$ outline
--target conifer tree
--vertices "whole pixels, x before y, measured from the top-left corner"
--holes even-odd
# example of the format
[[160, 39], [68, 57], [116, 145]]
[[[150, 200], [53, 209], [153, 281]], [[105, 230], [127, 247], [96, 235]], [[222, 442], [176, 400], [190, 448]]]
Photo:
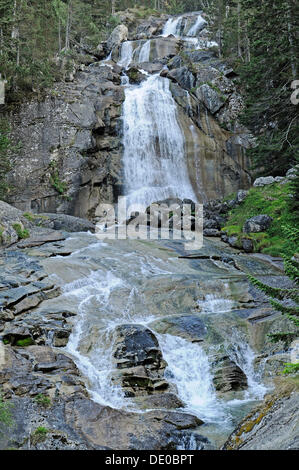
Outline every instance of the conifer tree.
[[[289, 342], [298, 337], [299, 323], [299, 261], [298, 254], [296, 253], [292, 256], [291, 254], [284, 257], [284, 263], [285, 273], [294, 284], [294, 288], [279, 288], [270, 286], [250, 275], [248, 277], [252, 284], [266, 295], [269, 299], [270, 304], [279, 312], [291, 321], [296, 326], [296, 332], [281, 332], [269, 335], [272, 341], [275, 342], [281, 341]], [[290, 251], [297, 247], [298, 247], [299, 237], [299, 229], [288, 226], [287, 225], [283, 230], [290, 247]], [[286, 364], [285, 373], [295, 372], [299, 371], [299, 363], [295, 364]]]

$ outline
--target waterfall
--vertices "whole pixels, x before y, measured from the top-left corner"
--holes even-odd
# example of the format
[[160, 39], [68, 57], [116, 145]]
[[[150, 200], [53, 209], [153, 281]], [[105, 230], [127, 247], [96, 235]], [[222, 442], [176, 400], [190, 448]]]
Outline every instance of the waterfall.
[[201, 17], [203, 16], [199, 15], [196, 22], [190, 29], [187, 34], [187, 36], [197, 36], [199, 29], [207, 22]]
[[153, 202], [170, 198], [191, 199], [196, 201], [196, 197], [190, 182], [185, 157], [185, 144], [184, 135], [178, 123], [176, 105], [169, 88], [170, 84], [169, 80], [154, 74], [138, 87], [134, 86], [125, 88], [126, 97], [123, 112], [124, 134], [124, 154], [125, 192], [128, 197], [128, 204], [138, 203], [148, 206]]
[[126, 41], [122, 43], [120, 54], [120, 58], [117, 64], [127, 69], [132, 61], [133, 55], [133, 49], [132, 42], [130, 41]]
[[145, 43], [141, 48], [139, 53], [138, 62], [140, 63], [145, 62], [149, 62], [150, 57], [151, 41], [149, 40], [145, 42]]
[[167, 335], [159, 335], [159, 341], [164, 357], [168, 364], [165, 374], [168, 380], [177, 386], [179, 396], [186, 405], [188, 411], [196, 415], [205, 422], [216, 422], [227, 419], [218, 399], [213, 385], [208, 356], [199, 345], [186, 340], [182, 338], [166, 334]]
[[179, 17], [177, 18], [170, 18], [166, 23], [164, 26], [162, 34], [162, 36], [166, 37], [170, 35], [174, 35], [175, 36], [179, 35], [182, 23], [183, 17]]

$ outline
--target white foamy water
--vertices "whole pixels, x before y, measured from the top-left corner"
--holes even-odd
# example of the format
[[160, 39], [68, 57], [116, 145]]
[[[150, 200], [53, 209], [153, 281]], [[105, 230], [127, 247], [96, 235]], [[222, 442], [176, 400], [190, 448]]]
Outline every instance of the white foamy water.
[[233, 329], [231, 333], [231, 337], [230, 344], [227, 348], [228, 353], [230, 357], [241, 369], [246, 375], [248, 384], [248, 388], [245, 392], [244, 397], [245, 400], [262, 400], [267, 390], [267, 389], [261, 382], [258, 372], [256, 372], [254, 366], [255, 356], [254, 352], [246, 340], [241, 333], [234, 329]]
[[178, 123], [176, 112], [176, 105], [169, 88], [169, 80], [158, 75], [150, 77], [138, 87], [128, 87], [125, 92], [126, 96], [123, 109], [124, 139], [124, 153], [123, 157], [125, 178], [125, 192], [128, 198], [128, 204], [141, 204], [147, 206], [152, 202], [169, 198], [176, 198], [197, 200], [190, 181], [185, 158], [184, 135]]
[[[76, 299], [78, 304], [78, 316], [75, 323], [66, 349], [74, 358], [78, 367], [88, 379], [88, 389], [93, 399], [100, 404], [120, 408], [124, 407], [124, 394], [121, 387], [113, 385], [111, 381], [112, 361], [112, 343], [109, 339], [110, 330], [104, 329], [100, 332], [96, 340], [97, 344], [96, 348], [93, 347], [94, 353], [90, 355], [86, 352], [80, 352], [88, 335], [88, 318], [93, 309], [97, 307], [99, 311], [103, 311], [108, 304], [111, 292], [115, 289], [123, 285], [123, 281], [110, 273], [94, 272], [87, 277], [66, 285], [64, 288], [64, 296], [70, 296], [72, 300]], [[129, 405], [128, 400], [125, 405]]]
[[205, 296], [205, 300], [202, 301], [198, 300], [197, 302], [199, 306], [200, 306], [202, 310], [201, 311], [202, 313], [213, 314], [223, 313], [228, 312], [232, 310], [234, 306], [234, 302], [232, 300], [223, 298], [218, 296], [215, 294], [206, 294]]
[[195, 24], [191, 27], [187, 34], [187, 36], [197, 36], [198, 33], [201, 28], [206, 22], [200, 14], [197, 19]]
[[139, 53], [138, 60], [139, 63], [146, 62], [147, 62], [151, 59], [150, 58], [151, 40], [147, 40], [141, 48]]
[[158, 336], [163, 355], [168, 364], [166, 371], [166, 376], [170, 382], [174, 383], [177, 387], [179, 396], [186, 405], [187, 410], [197, 416], [205, 422], [212, 422], [225, 421], [226, 417], [220, 403], [217, 399], [212, 380], [208, 356], [198, 344], [192, 343], [182, 338], [166, 334]]
[[133, 49], [132, 42], [130, 41], [126, 41], [122, 43], [120, 54], [120, 58], [117, 64], [125, 68], [128, 68], [132, 61], [133, 55]]
[[179, 17], [177, 18], [170, 18], [166, 23], [164, 26], [162, 34], [162, 36], [166, 37], [170, 35], [172, 35], [176, 36], [179, 34], [182, 23], [183, 17]]

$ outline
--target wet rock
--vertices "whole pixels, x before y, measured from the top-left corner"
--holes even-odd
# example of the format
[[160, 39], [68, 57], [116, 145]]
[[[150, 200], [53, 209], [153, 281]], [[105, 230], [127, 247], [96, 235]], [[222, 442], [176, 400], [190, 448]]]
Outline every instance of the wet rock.
[[178, 69], [174, 69], [169, 72], [167, 76], [168, 76], [168, 78], [178, 83], [181, 87], [185, 89], [190, 90], [194, 87], [195, 83], [195, 79], [193, 75], [186, 66], [185, 66]]
[[113, 30], [110, 36], [107, 41], [107, 50], [110, 51], [114, 48], [118, 46], [124, 41], [128, 40], [128, 29], [126, 25], [120, 24]]
[[217, 391], [221, 392], [225, 392], [243, 390], [247, 388], [247, 378], [243, 371], [238, 367], [236, 363], [227, 356], [224, 356], [212, 363], [212, 369], [214, 377], [213, 380], [214, 385]]
[[139, 84], [146, 79], [146, 75], [143, 74], [139, 69], [135, 67], [132, 67], [128, 69], [127, 74], [130, 80], [130, 83]]
[[184, 408], [184, 404], [174, 393], [166, 393], [150, 395], [149, 396], [135, 397], [135, 401], [141, 408], [146, 409], [151, 409], [155, 408], [162, 409], [167, 409]]
[[273, 184], [275, 181], [274, 177], [270, 176], [266, 177], [261, 177], [256, 179], [253, 184], [254, 187], [262, 187], [271, 184]]
[[150, 330], [140, 325], [120, 325], [115, 332], [115, 340], [113, 354], [119, 374], [115, 374], [114, 380], [120, 382], [129, 395], [151, 394], [158, 391], [167, 389], [169, 385], [164, 379], [164, 371], [167, 365], [162, 356], [162, 353], [159, 347], [158, 340]]
[[18, 248], [29, 248], [34, 247], [41, 246], [47, 243], [50, 243], [65, 240], [66, 236], [62, 234], [62, 233], [58, 231], [54, 231], [50, 230], [51, 231], [46, 231], [46, 233], [43, 232], [39, 233], [35, 233], [27, 239], [23, 240], [18, 243]]
[[162, 334], [170, 334], [175, 336], [179, 336], [190, 341], [195, 342], [200, 342], [204, 340], [207, 333], [207, 329], [202, 319], [195, 315], [177, 315], [158, 320], [151, 325], [155, 330]]
[[254, 233], [263, 232], [267, 230], [270, 226], [273, 220], [270, 216], [263, 214], [251, 218], [246, 220], [246, 221], [243, 228], [243, 232], [248, 233]]

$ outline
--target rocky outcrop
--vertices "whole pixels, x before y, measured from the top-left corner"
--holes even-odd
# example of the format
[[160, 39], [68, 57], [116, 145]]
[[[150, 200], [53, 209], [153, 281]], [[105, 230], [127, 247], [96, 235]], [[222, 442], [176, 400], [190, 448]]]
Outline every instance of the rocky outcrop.
[[116, 330], [113, 356], [116, 362], [116, 366], [120, 373], [113, 378], [115, 382], [121, 381], [121, 385], [125, 390], [127, 396], [135, 396], [153, 393], [168, 389], [169, 385], [164, 378], [164, 372], [167, 365], [162, 356], [158, 341], [151, 330], [139, 325], [120, 325]]
[[120, 24], [113, 30], [110, 36], [107, 41], [107, 50], [111, 53], [112, 49], [118, 46], [124, 41], [128, 40], [128, 29], [126, 25]]
[[265, 232], [270, 226], [273, 220], [270, 216], [263, 214], [261, 215], [255, 216], [249, 219], [247, 219], [245, 223], [243, 228], [243, 232], [248, 233], [252, 233]]
[[299, 446], [299, 439], [297, 429], [299, 415], [298, 408], [298, 392], [291, 381], [274, 394], [267, 397], [263, 403], [249, 414], [239, 425], [226, 442], [223, 448], [225, 450], [298, 450]]
[[29, 229], [31, 225], [28, 220], [24, 217], [22, 212], [16, 208], [8, 204], [3, 201], [0, 201], [0, 246], [8, 246], [16, 242], [23, 236], [24, 238], [30, 235]]
[[225, 392], [243, 390], [247, 388], [247, 377], [237, 364], [233, 361], [227, 356], [223, 356], [212, 363], [213, 375], [214, 375], [213, 382], [216, 390], [220, 392]]

